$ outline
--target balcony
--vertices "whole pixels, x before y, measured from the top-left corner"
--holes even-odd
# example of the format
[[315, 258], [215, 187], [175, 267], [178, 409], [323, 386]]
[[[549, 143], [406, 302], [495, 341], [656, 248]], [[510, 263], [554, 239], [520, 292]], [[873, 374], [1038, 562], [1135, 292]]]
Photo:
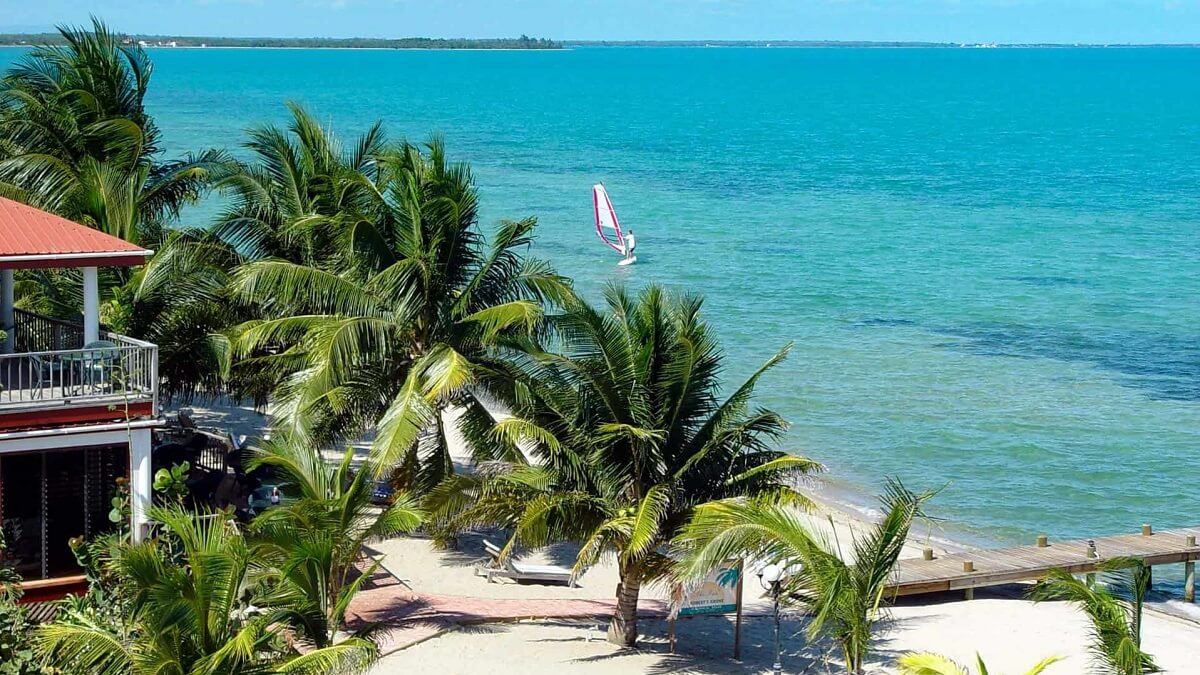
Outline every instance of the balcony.
[[13, 309], [12, 334], [8, 341], [13, 353], [0, 353], [0, 427], [6, 415], [69, 409], [89, 408], [107, 411], [109, 417], [153, 415], [157, 413], [158, 359], [157, 345], [98, 329], [98, 339], [85, 343], [85, 326]]

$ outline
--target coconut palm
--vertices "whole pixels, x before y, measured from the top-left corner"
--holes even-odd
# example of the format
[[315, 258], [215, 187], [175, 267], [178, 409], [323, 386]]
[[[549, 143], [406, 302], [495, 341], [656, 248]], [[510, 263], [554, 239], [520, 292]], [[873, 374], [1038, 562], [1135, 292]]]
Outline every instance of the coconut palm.
[[386, 148], [382, 127], [377, 122], [344, 152], [337, 136], [299, 105], [288, 103], [291, 120], [285, 129], [270, 125], [250, 129], [243, 148], [251, 159], [227, 163], [212, 176], [227, 205], [211, 227], [181, 228], [167, 234], [157, 253], [131, 283], [137, 311], [122, 318], [133, 334], [155, 342], [167, 341], [181, 348], [160, 353], [160, 373], [184, 396], [228, 391], [264, 402], [271, 383], [257, 381], [250, 370], [241, 370], [233, 378], [228, 371], [229, 341], [223, 329], [254, 317], [256, 312], [227, 293], [233, 272], [240, 264], [268, 258], [327, 267], [336, 261], [335, 252], [345, 249], [334, 244], [344, 231], [373, 208], [378, 174], [374, 158]]
[[[900, 657], [897, 662], [901, 675], [971, 675], [970, 669], [944, 656], [931, 653], [909, 653]], [[1044, 659], [1026, 671], [1024, 675], [1040, 675], [1051, 665], [1060, 661], [1061, 657], [1052, 656]], [[977, 653], [976, 657], [977, 669], [977, 675], [989, 675], [989, 670], [982, 658]]]
[[153, 509], [150, 515], [164, 527], [164, 535], [145, 543], [123, 546], [111, 564], [130, 601], [130, 613], [125, 619], [134, 630], [125, 631], [105, 623], [80, 619], [45, 624], [37, 630], [35, 641], [50, 667], [61, 673], [99, 675], [166, 673], [363, 673], [377, 657], [377, 647], [366, 638], [352, 637], [338, 644], [298, 654], [280, 641], [276, 626], [287, 617], [286, 612], [270, 609], [255, 611], [248, 601], [255, 595], [251, 549], [240, 532], [222, 516], [198, 516], [177, 507]]
[[216, 237], [238, 252], [245, 261], [276, 259], [336, 270], [354, 250], [348, 240], [358, 235], [367, 236], [373, 225], [369, 221], [387, 217], [379, 158], [390, 150], [381, 122], [376, 122], [346, 147], [332, 130], [321, 125], [311, 113], [298, 104], [287, 103], [291, 119], [285, 129], [271, 124], [250, 129], [243, 148], [251, 158], [237, 165], [215, 185], [229, 203], [212, 228]]
[[284, 491], [297, 499], [292, 503], [260, 514], [253, 523], [255, 559], [270, 569], [271, 591], [263, 598], [267, 605], [286, 609], [289, 623], [318, 648], [332, 645], [338, 632], [344, 628], [345, 616], [350, 601], [380, 566], [380, 561], [365, 563], [362, 548], [370, 542], [414, 530], [424, 518], [414, 501], [402, 496], [381, 509], [371, 503], [375, 483], [369, 464], [352, 471], [353, 452], [348, 449], [339, 465], [326, 462], [318, 450], [307, 444], [275, 440], [257, 449], [250, 463], [251, 467], [271, 467], [285, 481]]
[[36, 47], [10, 68], [0, 82], [0, 193], [88, 225], [137, 244], [152, 247], [162, 239], [162, 227], [178, 216], [181, 209], [201, 196], [214, 170], [223, 169], [225, 157], [221, 152], [209, 151], [171, 161], [161, 161], [160, 133], [143, 105], [152, 74], [152, 63], [140, 46], [125, 41], [96, 18], [90, 30], [65, 26], [58, 29], [66, 45]]
[[885, 589], [914, 519], [922, 516], [922, 506], [934, 493], [913, 493], [896, 480], [889, 480], [881, 501], [884, 518], [869, 532], [854, 538], [850, 552], [839, 551], [839, 545], [812, 531], [797, 509], [785, 506], [723, 501], [701, 506], [675, 542], [680, 559], [675, 572], [686, 581], [701, 578], [723, 560], [744, 555], [776, 563], [790, 572], [784, 579], [780, 598], [808, 609], [813, 616], [806, 629], [810, 641], [829, 636], [840, 646], [847, 672], [861, 673], [869, 655], [874, 627], [885, 615]]
[[538, 547], [562, 540], [582, 543], [575, 565], [576, 575], [608, 554], [616, 558], [620, 576], [615, 613], [609, 626], [609, 640], [620, 645], [634, 645], [637, 635], [637, 603], [642, 586], [663, 578], [669, 569], [666, 547], [696, 511], [713, 500], [750, 499], [757, 503], [802, 503], [806, 500], [789, 485], [793, 477], [819, 469], [814, 461], [772, 449], [787, 425], [774, 411], [750, 408], [758, 378], [785, 357], [785, 347], [723, 401], [718, 398], [723, 357], [709, 327], [700, 318], [701, 300], [691, 296], [671, 296], [653, 285], [634, 297], [616, 286], [607, 289], [607, 313], [579, 302], [553, 323], [562, 351], [544, 352], [529, 344], [509, 362], [514, 417], [495, 424], [493, 437], [530, 455], [510, 451], [511, 460], [481, 466], [481, 478], [460, 477], [441, 486], [430, 500], [449, 513], [456, 527], [483, 524], [512, 529], [503, 556], [520, 547]]
[[1151, 655], [1141, 649], [1142, 619], [1145, 597], [1150, 585], [1150, 568], [1138, 558], [1117, 558], [1101, 564], [1101, 583], [1097, 585], [1078, 579], [1064, 570], [1053, 570], [1029, 592], [1036, 602], [1059, 600], [1075, 604], [1086, 614], [1091, 624], [1091, 650], [1096, 660], [1096, 672], [1118, 675], [1138, 675], [1161, 672]]
[[545, 303], [562, 303], [572, 295], [569, 281], [555, 273], [547, 263], [523, 255], [532, 240], [535, 219], [506, 222], [485, 242], [476, 217], [477, 196], [468, 167], [447, 162], [442, 144], [436, 140], [421, 148], [407, 144], [376, 156], [375, 202], [336, 218], [343, 229], [326, 247], [331, 252], [309, 263], [278, 259], [259, 260], [239, 267], [232, 286], [238, 298], [259, 308], [266, 318], [242, 325], [234, 347], [242, 369], [275, 382], [276, 418], [296, 436], [320, 440], [352, 436], [377, 427], [374, 465], [381, 471], [399, 464], [402, 483], [432, 486], [452, 471], [442, 412], [452, 407], [464, 409], [467, 419], [491, 421], [482, 401], [497, 370], [492, 363], [493, 347], [505, 338], [534, 332], [541, 320]]
[[0, 83], [0, 192], [141, 245], [154, 247], [163, 237], [163, 226], [176, 218], [183, 207], [199, 199], [214, 174], [225, 168], [225, 155], [213, 150], [171, 161], [161, 161], [160, 133], [143, 105], [153, 70], [148, 56], [137, 44], [128, 44], [97, 19], [91, 29], [59, 27], [65, 46], [38, 46], [9, 69]]

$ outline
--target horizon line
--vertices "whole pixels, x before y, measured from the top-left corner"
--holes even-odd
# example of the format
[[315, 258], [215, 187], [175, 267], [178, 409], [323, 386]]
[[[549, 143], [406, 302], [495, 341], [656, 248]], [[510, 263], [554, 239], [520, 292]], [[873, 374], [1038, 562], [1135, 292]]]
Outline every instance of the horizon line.
[[[524, 35], [504, 37], [497, 36], [473, 37], [406, 36], [400, 37], [265, 35], [205, 35], [201, 34], [117, 32], [127, 38], [172, 38], [192, 40], [271, 40], [399, 42], [418, 40], [477, 42], [486, 41], [514, 41], [522, 39], [545, 40], [563, 45], [661, 46], [702, 46], [709, 45], [750, 46], [790, 45], [797, 46], [872, 46], [935, 46], [952, 47], [971, 46], [1026, 47], [1038, 46], [1067, 48], [1078, 47], [1200, 47], [1200, 42], [1142, 42], [1014, 41], [976, 40], [858, 39], [743, 38], [657, 38], [651, 39], [629, 38], [556, 38]], [[10, 30], [0, 26], [0, 36], [52, 37], [60, 34], [55, 30]]]

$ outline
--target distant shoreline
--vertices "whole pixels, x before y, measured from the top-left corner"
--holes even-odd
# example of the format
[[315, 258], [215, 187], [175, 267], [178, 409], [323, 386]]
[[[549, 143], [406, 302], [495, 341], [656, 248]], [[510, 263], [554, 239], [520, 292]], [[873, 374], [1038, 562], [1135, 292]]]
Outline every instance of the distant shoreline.
[[[230, 48], [305, 49], [448, 50], [561, 50], [563, 43], [543, 38], [534, 38], [523, 35], [517, 38], [484, 38], [480, 39], [454, 38], [449, 39], [416, 37], [390, 39], [370, 38], [282, 38], [260, 37], [240, 38], [162, 35], [127, 35], [124, 39], [129, 45], [140, 45], [145, 48]], [[0, 46], [25, 47], [42, 45], [59, 46], [66, 44], [64, 37], [57, 33], [0, 33]]]
[[[153, 35], [130, 35], [129, 41], [149, 49], [167, 48], [258, 49], [398, 50], [417, 51], [555, 51], [575, 48], [626, 47], [669, 48], [808, 48], [907, 49], [1094, 49], [1151, 48], [1200, 48], [1200, 43], [1017, 43], [892, 41], [762, 40], [553, 40], [532, 37], [482, 39], [468, 38], [269, 38], [265, 37], [235, 38]], [[58, 33], [0, 33], [0, 47], [25, 47], [65, 44]]]
[[715, 48], [748, 47], [771, 48], [852, 48], [875, 49], [904, 48], [930, 49], [1031, 48], [1062, 49], [1145, 48], [1200, 48], [1200, 43], [1006, 43], [984, 42], [934, 42], [912, 41], [820, 41], [764, 40], [742, 41], [735, 40], [695, 41], [587, 41], [565, 40], [561, 43], [566, 47], [699, 47]]

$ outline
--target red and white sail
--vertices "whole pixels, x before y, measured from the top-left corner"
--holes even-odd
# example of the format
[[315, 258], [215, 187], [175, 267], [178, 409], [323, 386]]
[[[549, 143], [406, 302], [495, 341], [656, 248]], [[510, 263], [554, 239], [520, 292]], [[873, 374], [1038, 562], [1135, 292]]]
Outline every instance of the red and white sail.
[[603, 242], [623, 256], [625, 252], [625, 243], [620, 224], [607, 192], [602, 184], [596, 184], [593, 189], [596, 229], [598, 235]]

